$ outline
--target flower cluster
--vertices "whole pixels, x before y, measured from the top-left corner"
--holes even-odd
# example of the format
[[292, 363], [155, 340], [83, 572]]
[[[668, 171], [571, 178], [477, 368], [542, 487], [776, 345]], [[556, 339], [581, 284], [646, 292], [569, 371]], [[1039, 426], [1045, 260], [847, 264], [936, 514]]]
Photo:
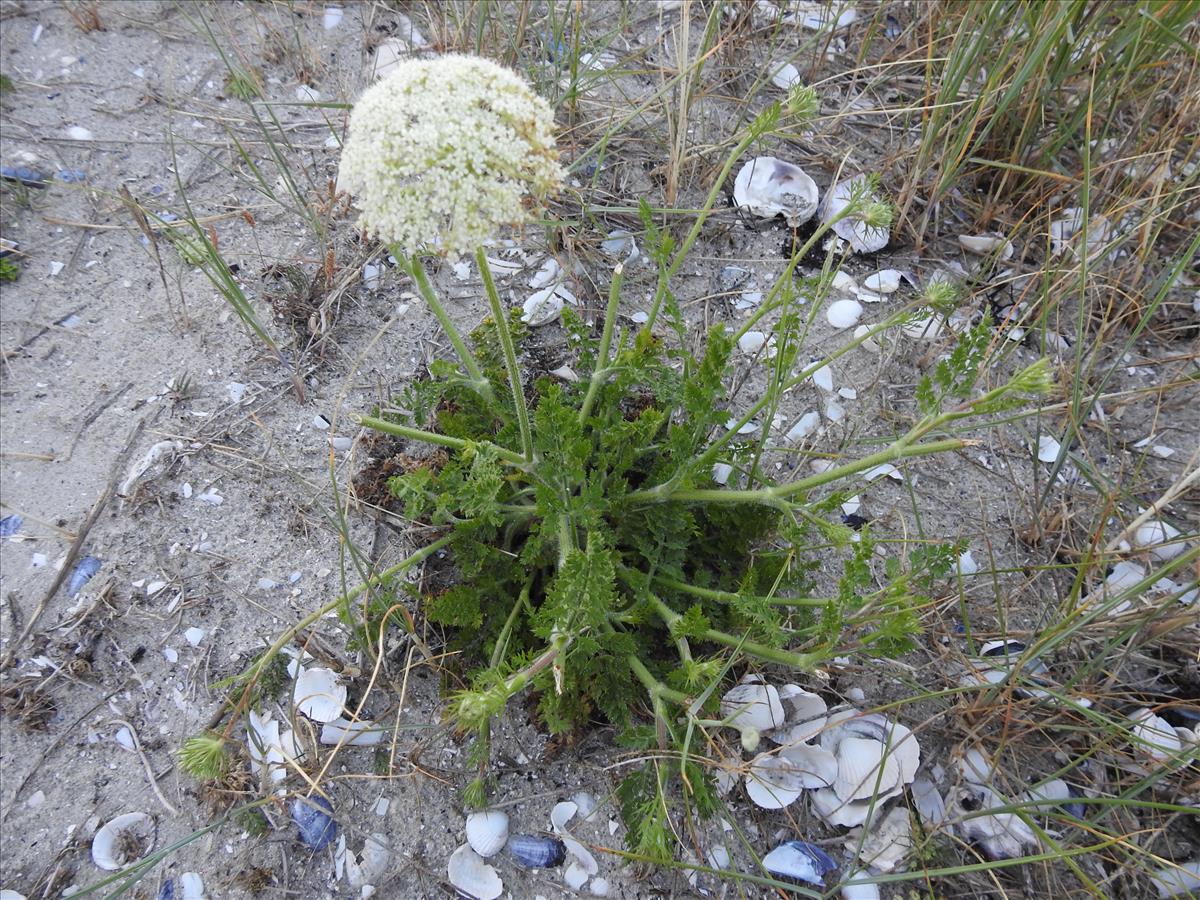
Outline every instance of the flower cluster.
[[355, 105], [341, 162], [340, 181], [356, 196], [362, 215], [360, 223], [378, 237], [410, 254], [430, 250], [453, 254], [471, 252], [504, 227], [530, 220], [530, 200], [541, 200], [560, 185], [563, 177], [555, 144], [552, 110], [519, 75], [487, 60], [458, 54], [406, 62], [366, 91]]

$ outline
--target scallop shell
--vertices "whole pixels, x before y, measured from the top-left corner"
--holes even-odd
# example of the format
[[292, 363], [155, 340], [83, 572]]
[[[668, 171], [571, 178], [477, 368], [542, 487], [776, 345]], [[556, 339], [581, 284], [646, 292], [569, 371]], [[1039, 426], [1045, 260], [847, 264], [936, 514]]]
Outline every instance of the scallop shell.
[[893, 293], [899, 289], [902, 274], [896, 269], [885, 269], [877, 272], [863, 279], [863, 287], [873, 293], [885, 295]]
[[778, 691], [774, 686], [758, 683], [745, 683], [733, 687], [723, 696], [720, 706], [721, 715], [728, 725], [742, 730], [753, 729], [764, 731], [781, 726], [785, 721], [785, 715]]
[[826, 724], [827, 703], [819, 695], [809, 692], [795, 684], [785, 684], [779, 690], [779, 696], [784, 710], [785, 722], [783, 726], [768, 733], [767, 737], [781, 745], [804, 742], [818, 735]]
[[834, 783], [838, 774], [838, 761], [835, 755], [821, 747], [806, 743], [797, 743], [785, 747], [779, 754], [789, 763], [805, 788], [811, 789], [829, 787]]
[[830, 713], [826, 728], [820, 735], [821, 746], [836, 753], [842, 740], [851, 737], [868, 738], [885, 744], [888, 754], [894, 757], [899, 768], [901, 785], [911, 783], [920, 765], [920, 749], [915, 735], [904, 725], [880, 714], [864, 714], [854, 708], [844, 707]]
[[[832, 227], [835, 234], [847, 241], [855, 252], [862, 254], [876, 253], [886, 247], [890, 239], [890, 229], [870, 227], [852, 215], [838, 220]], [[823, 222], [829, 222], [850, 204], [852, 196], [857, 189], [857, 185], [865, 180], [865, 175], [858, 175], [837, 183], [827, 195], [822, 209], [821, 218]]]
[[757, 157], [744, 164], [735, 179], [734, 200], [736, 205], [756, 216], [769, 219], [783, 214], [790, 227], [796, 227], [812, 218], [818, 207], [819, 193], [815, 182], [799, 167], [773, 157]]
[[753, 761], [745, 778], [746, 791], [751, 801], [761, 808], [774, 810], [785, 808], [798, 799], [805, 789], [802, 778], [795, 771], [791, 763], [782, 757], [763, 755]]
[[839, 769], [833, 787], [840, 798], [847, 801], [860, 800], [890, 791], [900, 784], [900, 768], [895, 756], [886, 752], [886, 746], [878, 741], [866, 738], [850, 737], [839, 743], [837, 754]]
[[503, 893], [503, 884], [495, 869], [489, 865], [468, 845], [463, 845], [453, 852], [449, 859], [447, 868], [448, 880], [460, 892], [476, 900], [497, 900]]
[[499, 852], [508, 840], [509, 830], [509, 816], [500, 810], [487, 810], [470, 814], [467, 818], [465, 831], [468, 845], [481, 858], [488, 858]]
[[93, 861], [99, 868], [109, 871], [116, 871], [144, 857], [153, 847], [155, 832], [154, 819], [146, 813], [134, 812], [115, 817], [98, 830], [92, 842], [91, 853]]
[[295, 684], [293, 698], [299, 712], [316, 721], [327, 723], [338, 719], [342, 714], [347, 694], [347, 688], [338, 682], [337, 674], [331, 669], [320, 667], [302, 668]]
[[852, 827], [865, 824], [880, 808], [883, 799], [874, 799], [859, 801], [843, 801], [832, 788], [823, 788], [810, 793], [811, 802], [814, 813], [829, 825], [840, 827]]

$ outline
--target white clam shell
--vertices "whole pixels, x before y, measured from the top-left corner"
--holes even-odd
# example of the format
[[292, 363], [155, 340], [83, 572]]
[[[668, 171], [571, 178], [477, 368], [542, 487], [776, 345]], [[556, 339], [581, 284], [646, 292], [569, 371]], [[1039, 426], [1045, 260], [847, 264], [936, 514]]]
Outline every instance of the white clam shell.
[[783, 745], [804, 742], [816, 737], [825, 726], [827, 709], [827, 704], [819, 695], [809, 692], [794, 684], [785, 684], [779, 690], [779, 696], [784, 709], [785, 723], [782, 727], [768, 732], [766, 736], [776, 743]]
[[1158, 561], [1169, 561], [1185, 551], [1185, 543], [1174, 540], [1180, 536], [1181, 532], [1170, 524], [1159, 520], [1150, 520], [1137, 527], [1132, 537], [1132, 543], [1135, 548], [1147, 550], [1150, 557]]
[[767, 342], [768, 337], [764, 332], [758, 331], [748, 331], [738, 341], [738, 347], [744, 354], [752, 356], [762, 349]]
[[558, 285], [553, 285], [534, 293], [524, 301], [521, 321], [533, 327], [539, 327], [552, 323], [558, 319], [564, 306], [564, 300], [560, 295]]
[[830, 325], [840, 330], [850, 328], [857, 325], [863, 313], [863, 307], [857, 300], [847, 299], [840, 299], [830, 304], [826, 311], [826, 318]]
[[503, 892], [503, 884], [495, 869], [489, 865], [468, 845], [463, 845], [451, 854], [447, 865], [448, 879], [454, 887], [476, 900], [497, 900]]
[[907, 726], [879, 714], [864, 714], [850, 706], [831, 711], [826, 728], [820, 735], [821, 746], [838, 754], [842, 740], [853, 737], [872, 739], [885, 745], [888, 755], [894, 757], [900, 773], [899, 785], [889, 791], [889, 795], [899, 790], [899, 786], [912, 783], [920, 764], [920, 748], [916, 737]]
[[155, 821], [146, 813], [134, 812], [115, 817], [98, 830], [92, 842], [91, 853], [95, 866], [108, 871], [117, 871], [145, 856], [153, 847], [155, 832]]
[[323, 723], [331, 722], [341, 716], [347, 693], [346, 687], [338, 682], [337, 674], [331, 669], [320, 667], [302, 668], [294, 689], [294, 701], [299, 711], [310, 718]]
[[1006, 800], [986, 786], [966, 785], [963, 789], [956, 791], [952, 802], [947, 804], [957, 832], [966, 840], [977, 845], [990, 860], [1015, 858], [1022, 855], [1026, 848], [1036, 848], [1039, 842], [1035, 834], [1020, 816], [1012, 813], [1001, 813], [980, 816], [979, 812], [1010, 805]]
[[885, 269], [864, 278], [863, 283], [864, 288], [877, 294], [891, 294], [899, 289], [902, 274], [896, 269]]
[[1168, 898], [1183, 895], [1194, 896], [1200, 889], [1200, 858], [1161, 868], [1150, 875], [1150, 879], [1154, 884], [1159, 898]]
[[735, 686], [724, 695], [720, 703], [721, 716], [731, 726], [741, 730], [750, 729], [765, 731], [781, 726], [785, 721], [785, 716], [778, 690], [774, 686], [758, 683], [748, 683]]
[[817, 212], [819, 195], [815, 182], [799, 167], [773, 157], [758, 157], [744, 164], [735, 179], [734, 199], [737, 206], [761, 218], [773, 218], [778, 215], [784, 215], [789, 225], [795, 227], [808, 221]]
[[485, 859], [498, 853], [506, 844], [509, 834], [509, 816], [500, 810], [485, 810], [470, 814], [466, 821], [466, 839], [471, 849], [480, 857]]
[[762, 755], [753, 761], [745, 778], [746, 791], [751, 801], [761, 808], [774, 810], [785, 808], [798, 799], [805, 789], [805, 785], [801, 777], [796, 773], [788, 760], [776, 756]]
[[1134, 751], [1137, 756], [1158, 762], [1163, 762], [1178, 754], [1182, 747], [1182, 743], [1174, 728], [1164, 719], [1146, 707], [1129, 716], [1134, 723], [1132, 731], [1135, 739]]
[[922, 775], [914, 779], [910, 787], [910, 792], [914, 806], [923, 823], [927, 829], [937, 829], [946, 821], [947, 815], [946, 805], [941, 793], [929, 777]]
[[[890, 241], [890, 231], [886, 228], [870, 227], [854, 216], [851, 215], [840, 219], [832, 226], [834, 233], [850, 244], [852, 250], [860, 254], [873, 253], [883, 249]], [[822, 209], [821, 218], [823, 222], [829, 222], [850, 204], [852, 195], [858, 183], [865, 180], [865, 176], [859, 175], [842, 181], [835, 185], [827, 195]]]
[[374, 722], [365, 720], [355, 722], [339, 717], [329, 722], [324, 723], [319, 737], [320, 743], [324, 745], [367, 746], [379, 745], [384, 736], [384, 730]]
[[850, 737], [840, 742], [837, 753], [839, 768], [833, 787], [840, 798], [847, 801], [860, 800], [892, 790], [900, 783], [900, 768], [895, 756], [886, 753], [886, 748], [881, 742], [868, 738]]
[[798, 743], [783, 748], [779, 755], [788, 762], [804, 787], [810, 789], [830, 787], [838, 776], [838, 762], [836, 756], [822, 747], [806, 743]]
[[843, 801], [832, 788], [823, 788], [811, 792], [810, 796], [813, 812], [829, 825], [837, 827], [853, 827], [865, 824], [873, 813], [878, 813], [882, 800]]

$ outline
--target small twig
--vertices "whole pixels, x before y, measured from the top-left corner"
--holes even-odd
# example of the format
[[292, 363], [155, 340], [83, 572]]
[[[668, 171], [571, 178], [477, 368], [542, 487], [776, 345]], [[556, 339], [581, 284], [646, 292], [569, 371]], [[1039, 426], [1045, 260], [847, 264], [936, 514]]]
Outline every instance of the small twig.
[[88, 535], [112, 496], [125, 458], [138, 438], [145, 424], [145, 419], [141, 419], [133, 429], [122, 451], [118, 454], [110, 471], [108, 483], [81, 526], [61, 568], [46, 594], [37, 606], [20, 635], [13, 641], [0, 665], [0, 672], [8, 670], [15, 663], [19, 650], [72, 570], [75, 562], [79, 556]]
[[122, 719], [114, 719], [109, 723], [120, 725], [129, 730], [135, 749], [142, 763], [153, 791], [164, 807], [173, 815], [178, 816], [178, 811], [167, 799], [159, 787], [155, 775], [135, 730], [131, 723]]

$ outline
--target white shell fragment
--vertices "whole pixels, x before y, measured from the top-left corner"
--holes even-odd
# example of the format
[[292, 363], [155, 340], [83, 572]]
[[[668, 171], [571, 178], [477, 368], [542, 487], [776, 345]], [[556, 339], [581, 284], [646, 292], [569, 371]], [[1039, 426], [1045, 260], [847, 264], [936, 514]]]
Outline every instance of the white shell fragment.
[[489, 865], [468, 845], [463, 845], [452, 853], [448, 862], [448, 879], [455, 888], [476, 900], [497, 900], [503, 892], [503, 884], [495, 869]]
[[874, 870], [886, 873], [895, 871], [914, 847], [909, 814], [906, 808], [897, 807], [890, 810], [877, 825], [872, 828], [864, 840], [860, 831], [853, 831], [847, 836], [846, 847], [851, 854], [857, 848], [859, 860]]
[[605, 240], [601, 244], [601, 250], [607, 255], [614, 258], [624, 257], [627, 264], [634, 264], [641, 254], [632, 234], [625, 230], [618, 229], [610, 232]]
[[771, 810], [784, 808], [797, 800], [805, 789], [804, 781], [794, 770], [790, 762], [780, 756], [761, 755], [752, 762], [745, 779], [747, 794], [751, 801], [761, 808]]
[[768, 342], [768, 337], [764, 332], [758, 331], [748, 331], [738, 341], [738, 347], [746, 355], [752, 356], [758, 353]]
[[965, 840], [979, 847], [985, 856], [990, 860], [1011, 859], [1021, 856], [1026, 848], [1035, 848], [1039, 845], [1036, 835], [1020, 816], [1014, 813], [998, 813], [980, 816], [979, 812], [1010, 805], [1005, 799], [986, 786], [966, 785], [956, 792], [952, 803], [948, 804], [955, 828]]
[[785, 439], [791, 443], [798, 443], [816, 431], [820, 423], [820, 414], [814, 411], [808, 411], [786, 432]]
[[769, 219], [784, 214], [789, 226], [795, 227], [808, 221], [817, 211], [819, 194], [815, 182], [799, 167], [773, 157], [758, 157], [744, 164], [735, 179], [734, 192], [735, 205], [756, 216]]
[[802, 81], [802, 77], [796, 66], [790, 63], [783, 63], [774, 69], [771, 75], [771, 81], [777, 87], [786, 90]]
[[466, 823], [466, 839], [472, 850], [482, 858], [488, 858], [499, 852], [507, 842], [509, 834], [509, 816], [501, 810], [487, 810], [469, 814]]
[[1014, 251], [1013, 245], [1003, 237], [991, 235], [959, 235], [958, 240], [961, 247], [967, 252], [982, 256], [990, 256], [998, 253], [1000, 259], [1006, 261], [1012, 258]]
[[372, 885], [381, 879], [386, 872], [391, 856], [391, 852], [387, 845], [387, 835], [376, 833], [366, 839], [363, 849], [358, 852], [348, 851], [344, 834], [339, 836], [335, 854], [335, 871], [340, 879], [343, 873], [351, 888], [361, 891], [364, 886]]
[[92, 842], [91, 853], [94, 864], [105, 871], [117, 871], [143, 857], [152, 850], [155, 832], [155, 822], [147, 813], [125, 813], [112, 819], [98, 830]]
[[1135, 739], [1134, 752], [1138, 757], [1156, 762], [1164, 762], [1178, 754], [1182, 747], [1181, 741], [1175, 730], [1166, 720], [1155, 714], [1150, 709], [1144, 708], [1129, 716], [1134, 724], [1132, 732]]
[[538, 327], [550, 324], [558, 319], [564, 306], [564, 298], [559, 294], [559, 285], [552, 285], [533, 294], [524, 301], [521, 321], [533, 327]]
[[332, 722], [341, 716], [347, 693], [346, 687], [338, 683], [337, 674], [331, 669], [320, 667], [302, 669], [295, 683], [293, 698], [298, 710], [310, 718], [323, 723]]
[[779, 727], [785, 723], [785, 715], [778, 689], [773, 686], [759, 683], [744, 683], [733, 687], [723, 696], [720, 706], [721, 715], [728, 725], [740, 730], [753, 729], [764, 731]]
[[857, 300], [847, 299], [841, 299], [830, 304], [826, 311], [826, 318], [830, 325], [840, 330], [850, 328], [858, 324], [863, 312], [863, 307]]
[[838, 776], [838, 761], [835, 755], [822, 747], [802, 742], [784, 747], [779, 753], [791, 766], [793, 772], [806, 789], [815, 789], [830, 787]]
[[1150, 875], [1150, 879], [1153, 883], [1159, 898], [1168, 898], [1186, 894], [1191, 896], [1200, 891], [1200, 859], [1163, 867]]
[[893, 269], [885, 269], [863, 279], [863, 287], [871, 292], [884, 295], [893, 293], [899, 289], [901, 278], [900, 271]]
[[[1072, 207], [1061, 210], [1061, 217], [1050, 223], [1049, 230], [1053, 254], [1057, 256], [1069, 250], [1076, 259], [1079, 255], [1078, 237], [1083, 229], [1084, 219], [1084, 210]], [[1115, 230], [1106, 217], [1099, 215], [1091, 218], [1087, 231], [1087, 255], [1093, 261], [1099, 253], [1114, 236]]]
[[256, 711], [250, 710], [247, 731], [247, 745], [251, 759], [261, 766], [265, 765], [268, 777], [275, 783], [284, 780], [289, 772], [285, 763], [298, 757], [300, 752], [296, 743], [294, 731], [290, 729], [280, 732], [280, 723], [267, 715], [260, 717]]
[[[890, 232], [888, 228], [871, 227], [852, 214], [838, 220], [832, 227], [835, 234], [850, 244], [852, 250], [860, 254], [874, 253], [885, 248], [890, 239]], [[826, 223], [830, 222], [850, 204], [852, 196], [859, 190], [857, 186], [865, 181], [865, 175], [858, 175], [842, 181], [833, 187], [827, 196], [821, 212], [821, 220]]]
[[1058, 458], [1061, 448], [1060, 442], [1048, 435], [1040, 435], [1038, 439], [1037, 458], [1044, 463], [1052, 463]]
[[885, 747], [881, 742], [865, 738], [851, 737], [841, 741], [837, 749], [838, 775], [832, 787], [840, 798], [849, 801], [865, 799], [874, 795], [887, 793], [896, 787], [900, 778], [899, 765], [894, 755], [885, 754]]
[[827, 704], [819, 695], [809, 692], [795, 684], [786, 684], [779, 689], [779, 695], [784, 709], [785, 721], [784, 725], [767, 733], [767, 737], [780, 745], [788, 745], [810, 740], [818, 735], [826, 723]]
[[363, 720], [355, 722], [340, 716], [331, 721], [324, 723], [320, 735], [320, 741], [322, 745], [371, 746], [379, 744], [384, 736], [384, 731], [371, 721]]
[[1131, 542], [1135, 549], [1147, 550], [1150, 557], [1158, 561], [1168, 561], [1181, 554], [1185, 548], [1184, 543], [1175, 541], [1180, 535], [1180, 531], [1168, 523], [1160, 520], [1150, 520], [1139, 526], [1133, 533]]

